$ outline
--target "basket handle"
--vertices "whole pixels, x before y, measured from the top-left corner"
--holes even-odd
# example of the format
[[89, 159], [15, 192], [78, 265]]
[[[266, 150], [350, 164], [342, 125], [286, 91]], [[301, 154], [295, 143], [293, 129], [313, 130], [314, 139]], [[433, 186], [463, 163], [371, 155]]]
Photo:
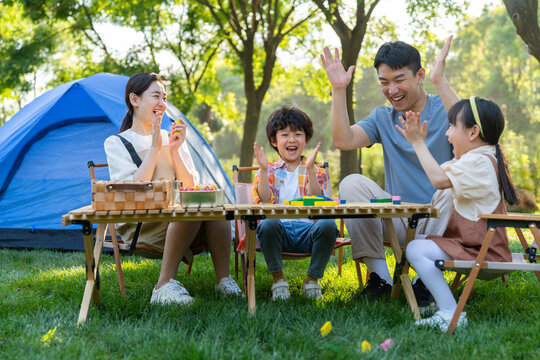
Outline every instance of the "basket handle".
[[106, 188], [108, 192], [116, 190], [123, 191], [144, 191], [153, 190], [154, 188], [153, 184], [150, 182], [151, 183], [131, 184], [124, 184], [120, 183], [116, 184], [107, 184]]

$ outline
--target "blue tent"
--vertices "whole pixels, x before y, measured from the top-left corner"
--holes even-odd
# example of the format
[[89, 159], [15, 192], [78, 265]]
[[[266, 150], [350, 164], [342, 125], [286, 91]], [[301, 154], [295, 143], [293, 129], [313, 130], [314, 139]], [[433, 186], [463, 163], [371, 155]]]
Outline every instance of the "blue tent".
[[[117, 134], [127, 110], [124, 100], [125, 87], [129, 78], [125, 76], [102, 73], [63, 84], [45, 93], [24, 107], [0, 128], [0, 247], [30, 247], [66, 249], [83, 249], [80, 226], [61, 227], [61, 216], [71, 210], [90, 204], [91, 200], [91, 191], [87, 161], [91, 160], [97, 163], [107, 162], [103, 146], [104, 140], [112, 134]], [[180, 111], [169, 102], [167, 112], [162, 122], [162, 128], [170, 130], [172, 119], [183, 118], [190, 128], [191, 135], [188, 139], [188, 146], [203, 183], [214, 183], [224, 189], [228, 201], [234, 202], [234, 192], [232, 185], [208, 143]], [[103, 168], [96, 168], [97, 179], [108, 179], [108, 171]]]

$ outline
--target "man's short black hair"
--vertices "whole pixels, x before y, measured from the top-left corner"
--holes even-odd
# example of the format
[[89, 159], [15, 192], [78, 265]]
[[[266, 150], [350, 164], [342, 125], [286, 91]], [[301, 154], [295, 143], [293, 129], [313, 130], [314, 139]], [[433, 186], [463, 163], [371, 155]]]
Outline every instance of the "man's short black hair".
[[301, 110], [293, 106], [283, 106], [271, 114], [268, 120], [266, 128], [267, 137], [270, 143], [275, 150], [278, 151], [277, 147], [272, 145], [272, 141], [276, 139], [277, 131], [289, 128], [294, 131], [302, 130], [305, 134], [307, 144], [313, 135], [313, 125], [311, 119]]
[[380, 47], [375, 57], [374, 66], [377, 70], [381, 64], [385, 64], [394, 70], [397, 70], [404, 67], [408, 67], [416, 77], [417, 72], [422, 68], [420, 53], [416, 48], [402, 41], [395, 41], [393, 42], [387, 42]]

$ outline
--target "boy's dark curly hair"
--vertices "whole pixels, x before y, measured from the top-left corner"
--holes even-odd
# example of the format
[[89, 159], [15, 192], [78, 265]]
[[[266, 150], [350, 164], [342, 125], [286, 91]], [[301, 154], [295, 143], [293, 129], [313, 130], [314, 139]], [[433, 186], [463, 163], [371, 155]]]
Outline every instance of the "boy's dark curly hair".
[[[282, 130], [288, 127], [294, 131], [300, 130], [304, 131], [306, 138], [306, 144], [313, 137], [313, 125], [311, 120], [306, 113], [293, 106], [283, 106], [271, 114], [268, 120], [266, 128], [267, 137], [270, 143], [276, 139], [277, 130]], [[271, 146], [277, 151], [279, 150], [275, 147]]]

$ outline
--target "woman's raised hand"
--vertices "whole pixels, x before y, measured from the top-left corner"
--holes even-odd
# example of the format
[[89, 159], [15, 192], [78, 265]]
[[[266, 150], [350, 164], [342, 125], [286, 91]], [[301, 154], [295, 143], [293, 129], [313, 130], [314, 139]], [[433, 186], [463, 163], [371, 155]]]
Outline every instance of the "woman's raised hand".
[[339, 52], [337, 48], [335, 50], [335, 57], [333, 57], [329, 48], [325, 46], [324, 50], [324, 54], [321, 54], [320, 57], [323, 65], [325, 69], [329, 80], [331, 84], [333, 89], [339, 89], [346, 88], [351, 80], [352, 76], [355, 66], [350, 66], [346, 72], [342, 64], [339, 56]]
[[186, 137], [187, 130], [187, 126], [183, 120], [179, 119], [174, 123], [172, 125], [172, 129], [171, 134], [169, 140], [169, 144], [170, 148], [177, 150], [183, 143], [185, 141]]
[[155, 149], [157, 151], [161, 150], [162, 145], [161, 130], [161, 124], [163, 113], [155, 113], [154, 116], [152, 130], [152, 139], [151, 148]]
[[313, 167], [315, 163], [316, 157], [320, 148], [321, 144], [321, 142], [318, 142], [317, 146], [314, 149], [308, 157], [307, 156], [306, 163], [306, 168], [309, 169]]
[[261, 170], [262, 171], [266, 172], [268, 168], [268, 159], [266, 155], [263, 146], [259, 147], [257, 141], [255, 141], [254, 144], [254, 152], [257, 162], [258, 163]]
[[399, 120], [401, 122], [402, 128], [397, 125], [395, 125], [398, 130], [407, 140], [412, 145], [419, 143], [424, 142], [427, 134], [427, 121], [421, 122], [420, 112], [416, 112], [408, 111], [405, 113], [406, 119], [405, 121], [400, 115]]

